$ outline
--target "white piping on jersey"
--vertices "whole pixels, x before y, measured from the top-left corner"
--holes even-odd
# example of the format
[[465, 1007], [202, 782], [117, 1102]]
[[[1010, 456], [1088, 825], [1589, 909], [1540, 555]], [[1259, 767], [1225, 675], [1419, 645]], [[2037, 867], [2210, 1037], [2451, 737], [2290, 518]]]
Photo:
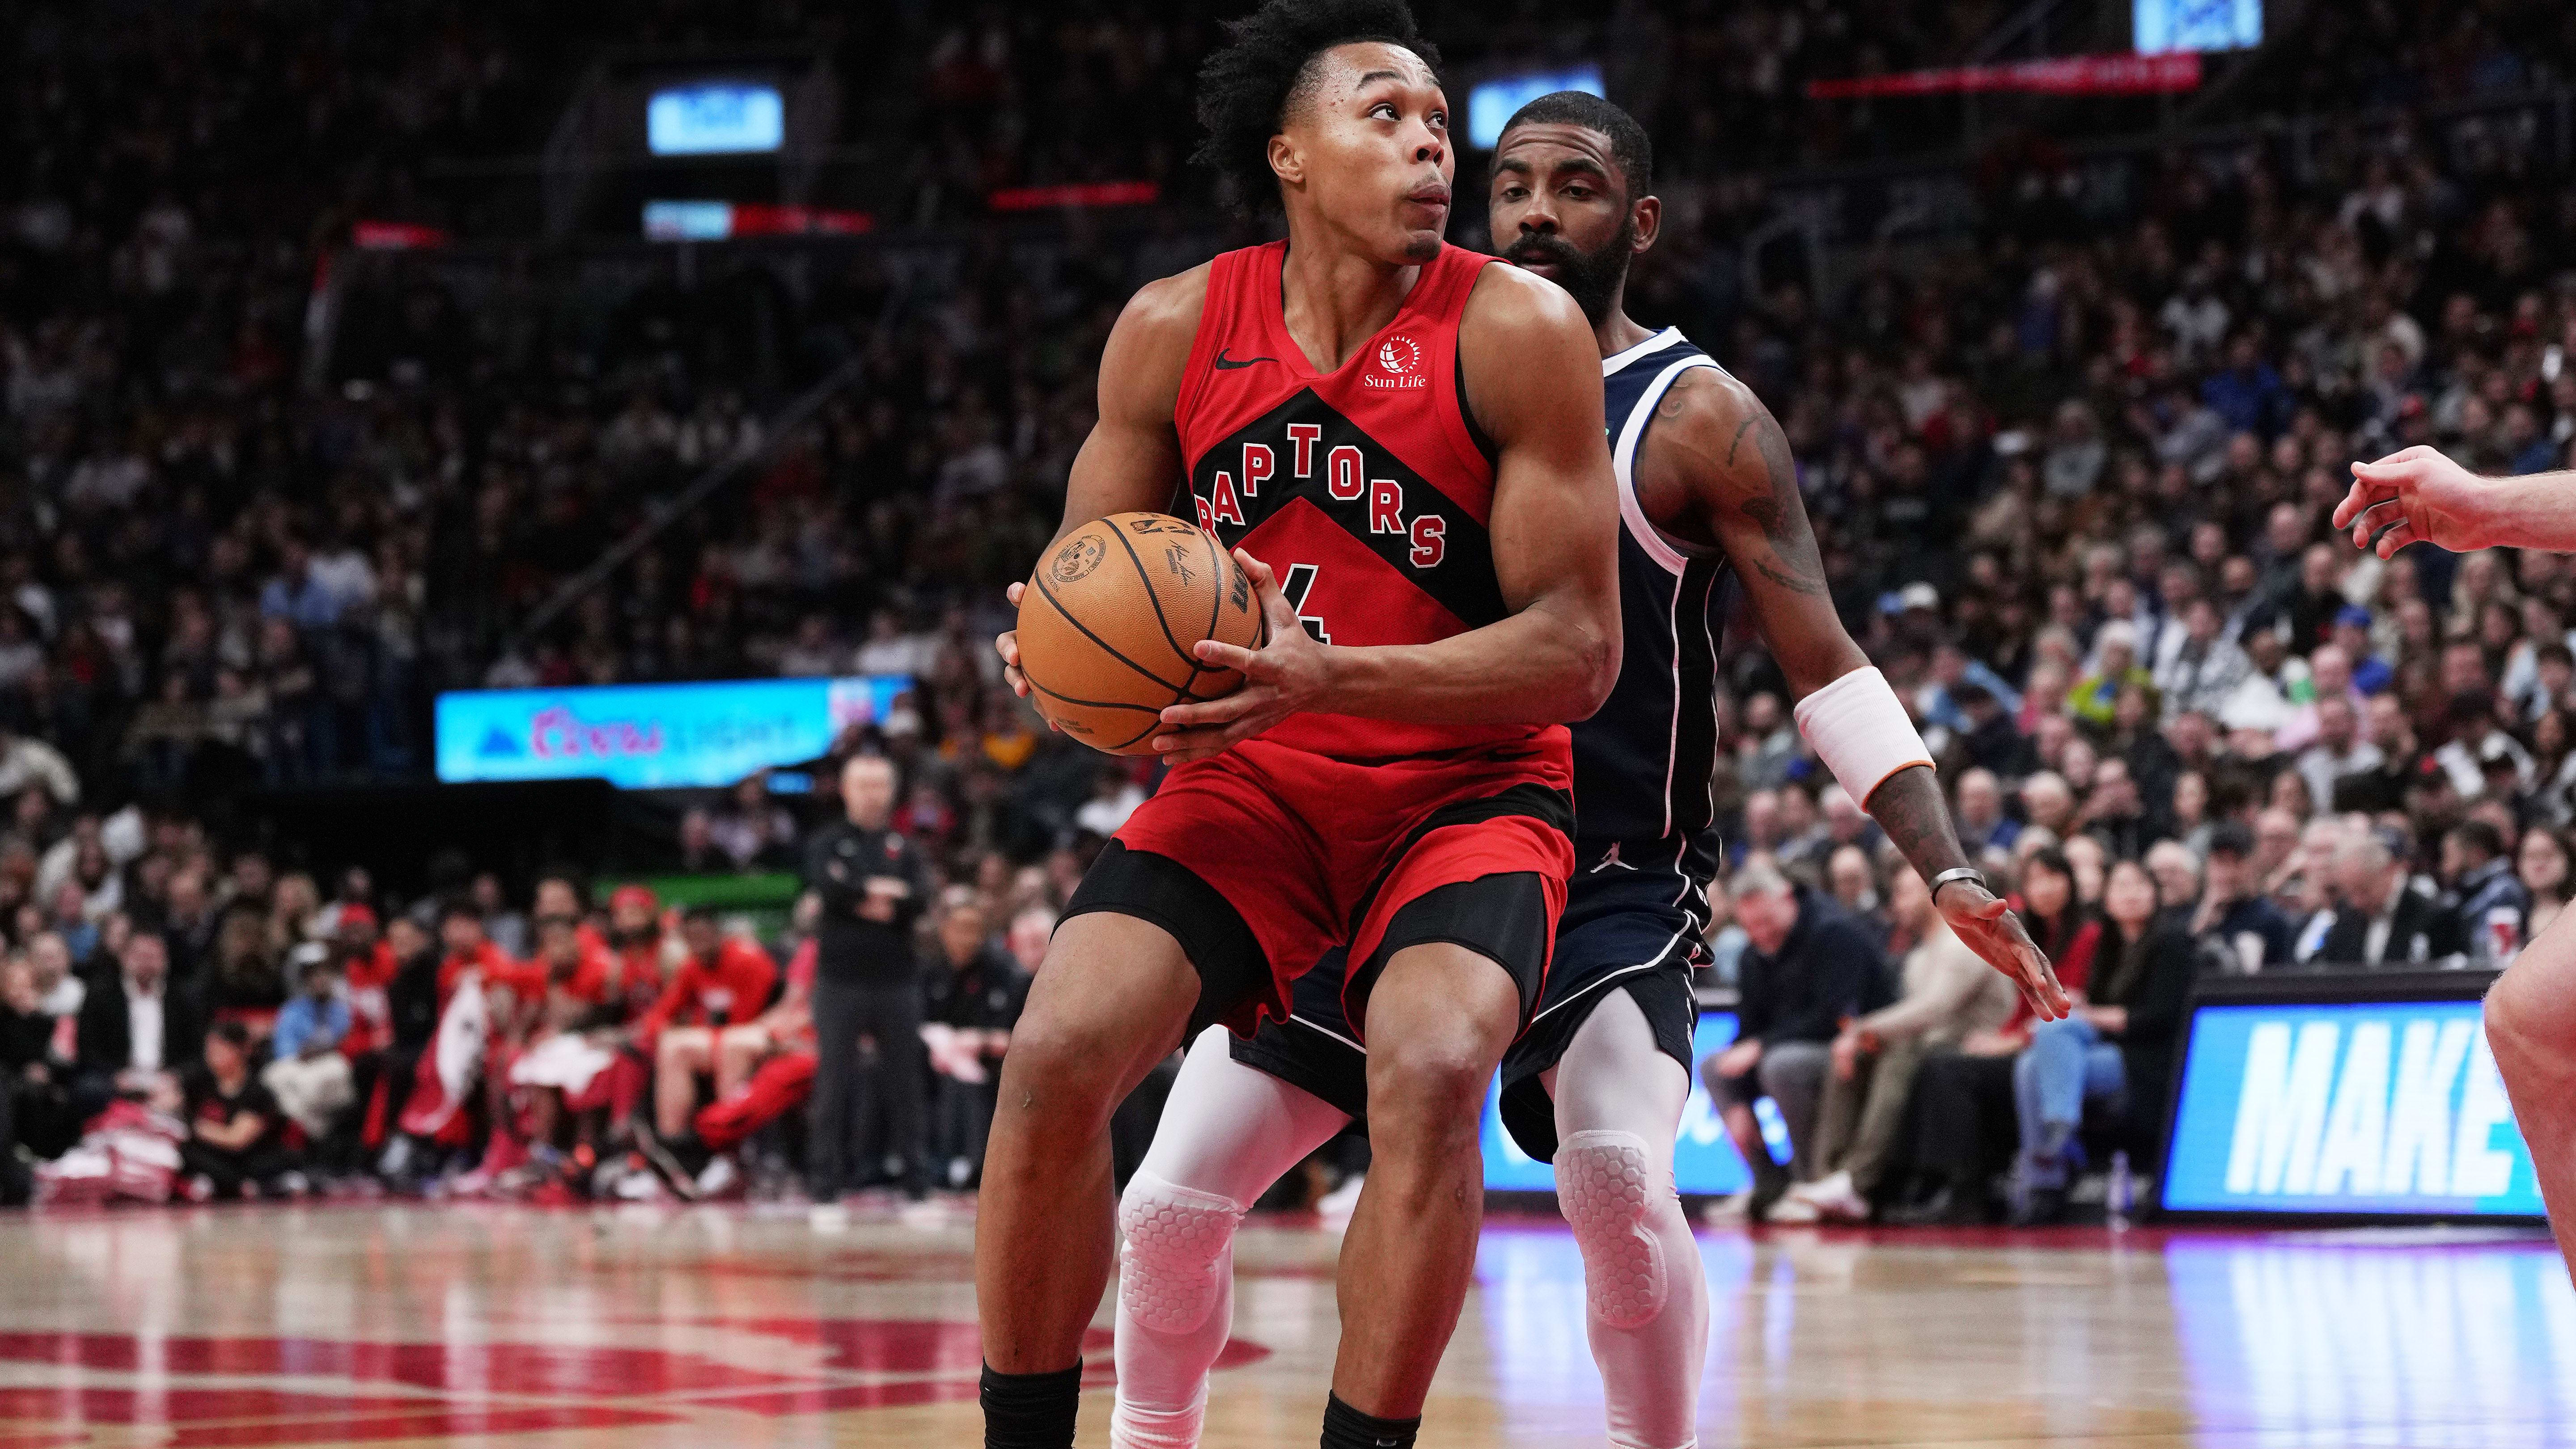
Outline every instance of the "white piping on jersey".
[[[1708, 655], [1714, 671], [1718, 656], [1710, 623], [1710, 609], [1717, 577], [1713, 571], [1708, 577], [1702, 604], [1698, 611], [1708, 649]], [[1719, 745], [1720, 723], [1712, 694], [1709, 704], [1712, 751]], [[1713, 779], [1703, 782], [1704, 797], [1708, 804], [1708, 818], [1715, 820]]]
[[1664, 812], [1662, 834], [1669, 837], [1673, 832], [1673, 787], [1678, 748], [1678, 722], [1681, 706], [1679, 671], [1678, 606], [1681, 584], [1677, 577], [1668, 606], [1668, 630], [1671, 636], [1670, 658], [1671, 690], [1673, 705], [1668, 731], [1667, 770], [1661, 794]]
[[1656, 956], [1644, 962], [1620, 968], [1607, 973], [1587, 984], [1584, 990], [1533, 1015], [1532, 1024], [1574, 1002], [1584, 1000], [1623, 976], [1651, 970], [1662, 964], [1690, 928], [1676, 931]]
[[1647, 385], [1622, 426], [1613, 454], [1623, 523], [1642, 549], [1661, 567], [1678, 579], [1684, 572], [1689, 561], [1668, 542], [1645, 516], [1633, 484], [1633, 462], [1647, 423], [1658, 403], [1681, 373], [1699, 366], [1723, 372], [1713, 360], [1701, 354], [1671, 363]]
[[1605, 379], [1639, 357], [1687, 340], [1677, 326], [1667, 328], [1628, 348], [1604, 358], [1602, 362], [1602, 369]]

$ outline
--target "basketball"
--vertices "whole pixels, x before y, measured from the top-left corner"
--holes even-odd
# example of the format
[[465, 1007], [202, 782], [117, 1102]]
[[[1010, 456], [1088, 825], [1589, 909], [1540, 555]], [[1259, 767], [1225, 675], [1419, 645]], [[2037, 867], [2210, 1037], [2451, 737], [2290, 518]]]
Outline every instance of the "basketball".
[[1219, 698], [1241, 684], [1241, 674], [1201, 663], [1191, 652], [1198, 641], [1211, 638], [1252, 649], [1267, 642], [1267, 627], [1248, 577], [1214, 536], [1175, 516], [1135, 511], [1112, 515], [1085, 524], [1055, 543], [1039, 561], [1020, 602], [1017, 626], [1021, 665], [1040, 713], [1072, 737], [1110, 754], [1148, 754], [1161, 710], [1178, 702]]

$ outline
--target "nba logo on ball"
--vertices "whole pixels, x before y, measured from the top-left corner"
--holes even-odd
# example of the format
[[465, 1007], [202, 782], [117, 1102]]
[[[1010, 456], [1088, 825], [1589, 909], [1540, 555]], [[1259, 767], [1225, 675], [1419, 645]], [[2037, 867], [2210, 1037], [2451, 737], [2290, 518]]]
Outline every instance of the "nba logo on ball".
[[1393, 334], [1381, 340], [1375, 354], [1376, 371], [1362, 378], [1365, 386], [1380, 389], [1417, 389], [1427, 386], [1427, 380], [1420, 370], [1420, 354], [1418, 344], [1406, 334]]
[[1083, 536], [1068, 541], [1059, 551], [1050, 570], [1053, 579], [1060, 584], [1074, 583], [1088, 575], [1104, 556], [1104, 547], [1097, 537]]

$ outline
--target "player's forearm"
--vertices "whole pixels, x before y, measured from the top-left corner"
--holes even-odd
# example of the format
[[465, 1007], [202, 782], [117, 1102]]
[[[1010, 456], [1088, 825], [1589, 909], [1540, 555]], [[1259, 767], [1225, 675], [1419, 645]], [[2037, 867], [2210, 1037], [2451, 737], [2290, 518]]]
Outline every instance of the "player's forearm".
[[2557, 551], [2576, 551], [2576, 471], [2561, 471], [2486, 480], [2485, 508], [2475, 523], [2479, 547], [2512, 546]]
[[1869, 797], [1864, 807], [1908, 862], [1928, 884], [1944, 870], [1973, 865], [1958, 838], [1933, 768], [1916, 764], [1892, 773]]
[[1327, 683], [1317, 710], [1372, 718], [1455, 725], [1569, 722], [1589, 717], [1607, 696], [1620, 668], [1620, 636], [1615, 620], [1600, 620], [1592, 610], [1540, 600], [1502, 621], [1430, 644], [1332, 648], [1327, 655]]

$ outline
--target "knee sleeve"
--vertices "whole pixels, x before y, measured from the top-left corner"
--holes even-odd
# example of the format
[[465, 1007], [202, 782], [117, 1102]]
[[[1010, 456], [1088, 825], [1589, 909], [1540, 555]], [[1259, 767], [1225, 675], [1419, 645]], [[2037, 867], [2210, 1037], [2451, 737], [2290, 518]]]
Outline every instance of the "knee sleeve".
[[1664, 1306], [1671, 1286], [1664, 1250], [1647, 1223], [1656, 1193], [1669, 1187], [1653, 1181], [1652, 1159], [1646, 1142], [1635, 1134], [1615, 1131], [1584, 1131], [1566, 1138], [1556, 1154], [1555, 1175], [1559, 1200], [1583, 1258], [1590, 1311], [1613, 1328], [1631, 1329], [1656, 1317]]
[[1220, 1296], [1219, 1264], [1245, 1209], [1228, 1198], [1171, 1184], [1141, 1172], [1134, 1176], [1120, 1203], [1119, 1224], [1125, 1242], [1121, 1252], [1120, 1303], [1138, 1325], [1161, 1334], [1188, 1334], [1208, 1319]]

